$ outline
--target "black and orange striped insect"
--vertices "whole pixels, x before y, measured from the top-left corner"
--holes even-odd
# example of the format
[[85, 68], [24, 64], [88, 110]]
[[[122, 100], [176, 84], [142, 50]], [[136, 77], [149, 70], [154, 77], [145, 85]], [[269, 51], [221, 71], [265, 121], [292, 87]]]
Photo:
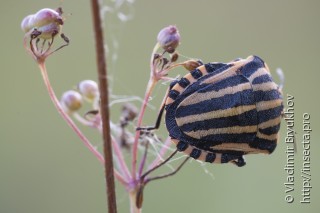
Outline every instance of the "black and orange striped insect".
[[160, 124], [162, 115], [164, 110], [166, 111], [165, 122], [172, 142], [176, 144], [177, 150], [185, 153], [195, 159], [211, 163], [232, 163], [240, 167], [246, 165], [243, 156], [247, 154], [257, 154], [262, 153], [269, 154], [273, 152], [277, 145], [278, 135], [283, 109], [283, 104], [281, 88], [273, 81], [269, 69], [262, 59], [256, 56], [249, 56], [248, 58], [235, 60], [228, 63], [211, 63], [203, 64], [180, 79], [172, 83], [161, 109], [155, 127], [138, 128], [141, 130], [148, 130], [157, 129]]

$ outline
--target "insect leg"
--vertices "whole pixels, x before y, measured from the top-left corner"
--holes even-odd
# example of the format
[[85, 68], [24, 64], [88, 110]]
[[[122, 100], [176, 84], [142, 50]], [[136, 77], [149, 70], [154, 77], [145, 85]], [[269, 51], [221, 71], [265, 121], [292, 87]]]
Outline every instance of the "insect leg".
[[156, 121], [154, 126], [138, 127], [136, 129], [137, 131], [141, 130], [144, 131], [148, 131], [158, 129], [160, 126], [161, 121], [162, 117], [165, 107], [165, 103], [168, 96], [169, 90], [170, 89], [168, 89], [165, 95], [161, 105], [160, 108]]
[[173, 171], [167, 174], [157, 176], [149, 178], [146, 179], [146, 176], [169, 161], [178, 151], [179, 150], [175, 150], [169, 157], [159, 164], [145, 173], [141, 176], [140, 177], [140, 182], [138, 190], [136, 197], [136, 205], [139, 209], [140, 208], [142, 207], [143, 199], [143, 194], [144, 186], [151, 181], [160, 179], [172, 176], [178, 172], [182, 167], [189, 159], [190, 158], [189, 156], [185, 158], [185, 160]]
[[241, 167], [245, 165], [246, 165], [246, 163], [243, 157], [244, 156], [240, 156], [237, 160], [232, 161], [232, 164], [233, 162], [236, 166]]
[[178, 151], [179, 150], [175, 150], [170, 156], [156, 166], [152, 168], [146, 172], [141, 176], [141, 180], [143, 181], [147, 175], [151, 173], [153, 171], [160, 167], [169, 161]]
[[167, 174], [162, 175], [149, 178], [145, 181], [145, 184], [151, 181], [160, 179], [165, 178], [171, 176], [172, 176], [178, 172], [182, 167], [190, 158], [190, 156], [187, 156], [183, 162], [173, 171]]
[[239, 167], [242, 167], [246, 165], [246, 163], [244, 159], [242, 154], [237, 154], [226, 153], [222, 154], [221, 164], [222, 163], [232, 163]]

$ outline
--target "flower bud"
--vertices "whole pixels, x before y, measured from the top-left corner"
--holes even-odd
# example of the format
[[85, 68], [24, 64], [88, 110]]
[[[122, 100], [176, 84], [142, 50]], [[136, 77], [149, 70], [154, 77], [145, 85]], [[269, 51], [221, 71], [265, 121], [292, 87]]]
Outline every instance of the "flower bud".
[[157, 37], [157, 40], [161, 47], [166, 51], [170, 53], [173, 53], [179, 44], [180, 40], [180, 35], [178, 29], [177, 30], [176, 26], [170, 25], [170, 26], [163, 28], [159, 33]]
[[183, 63], [184, 68], [188, 70], [189, 71], [191, 71], [195, 69], [201, 65], [199, 62], [200, 61], [194, 60], [189, 60]]
[[91, 101], [92, 101], [97, 97], [99, 93], [98, 86], [96, 82], [91, 80], [82, 80], [78, 85], [78, 89], [81, 94], [86, 98]]
[[178, 60], [179, 56], [179, 54], [177, 53], [173, 53], [171, 57], [171, 62], [176, 62]]
[[33, 15], [29, 15], [25, 17], [22, 21], [21, 25], [21, 29], [26, 33], [29, 31], [30, 31], [32, 24], [31, 26], [30, 21], [33, 17]]
[[67, 91], [63, 94], [61, 99], [61, 103], [64, 109], [68, 112], [72, 112], [76, 111], [80, 109], [82, 105], [82, 96], [77, 92], [72, 90], [68, 90], [70, 91]]
[[59, 25], [63, 25], [63, 19], [61, 15], [56, 11], [52, 9], [46, 8], [39, 10], [33, 17], [32, 24], [36, 27], [40, 27], [46, 25], [55, 23], [55, 24]]
[[38, 36], [44, 39], [48, 39], [57, 34], [60, 33], [63, 23], [63, 18], [60, 13], [52, 9], [46, 8], [40, 10], [35, 14], [29, 15], [22, 20], [21, 26], [22, 30], [26, 33], [34, 29], [42, 33]]
[[41, 34], [37, 37], [44, 39], [50, 39], [56, 35], [61, 32], [62, 28], [62, 26], [60, 25], [58, 25], [54, 23], [46, 25], [45, 25], [38, 28], [37, 27], [37, 31], [41, 32]]

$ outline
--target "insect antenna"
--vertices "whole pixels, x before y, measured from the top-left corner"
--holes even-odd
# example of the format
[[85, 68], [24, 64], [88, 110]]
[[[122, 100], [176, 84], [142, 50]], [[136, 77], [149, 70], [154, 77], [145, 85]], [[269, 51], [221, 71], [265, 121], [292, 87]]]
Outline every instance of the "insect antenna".
[[281, 68], [277, 68], [276, 71], [277, 74], [280, 80], [279, 85], [279, 89], [281, 92], [282, 94], [282, 90], [284, 85], [285, 79], [284, 74]]

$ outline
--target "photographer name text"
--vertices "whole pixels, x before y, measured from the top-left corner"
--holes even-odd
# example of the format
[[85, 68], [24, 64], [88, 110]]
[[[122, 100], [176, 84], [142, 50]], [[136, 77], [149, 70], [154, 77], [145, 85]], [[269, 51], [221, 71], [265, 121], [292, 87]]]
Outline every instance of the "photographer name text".
[[[296, 146], [297, 140], [296, 142], [295, 122], [294, 101], [294, 96], [287, 94], [287, 107], [284, 112], [284, 118], [287, 124], [286, 129], [287, 129], [285, 138], [286, 148], [285, 152], [286, 154], [286, 162], [284, 168], [286, 175], [286, 179], [284, 184], [285, 188], [285, 201], [288, 203], [293, 203], [295, 200], [294, 189], [295, 191], [295, 154], [297, 150]], [[302, 137], [301, 141], [302, 149], [302, 161], [301, 170], [299, 174], [302, 180], [301, 191], [299, 199], [299, 202], [305, 204], [311, 204], [311, 191], [312, 187], [311, 182], [311, 163], [310, 159], [311, 153], [310, 146], [311, 148], [311, 135], [312, 131], [311, 124], [311, 115], [308, 113], [303, 113], [302, 118]]]

